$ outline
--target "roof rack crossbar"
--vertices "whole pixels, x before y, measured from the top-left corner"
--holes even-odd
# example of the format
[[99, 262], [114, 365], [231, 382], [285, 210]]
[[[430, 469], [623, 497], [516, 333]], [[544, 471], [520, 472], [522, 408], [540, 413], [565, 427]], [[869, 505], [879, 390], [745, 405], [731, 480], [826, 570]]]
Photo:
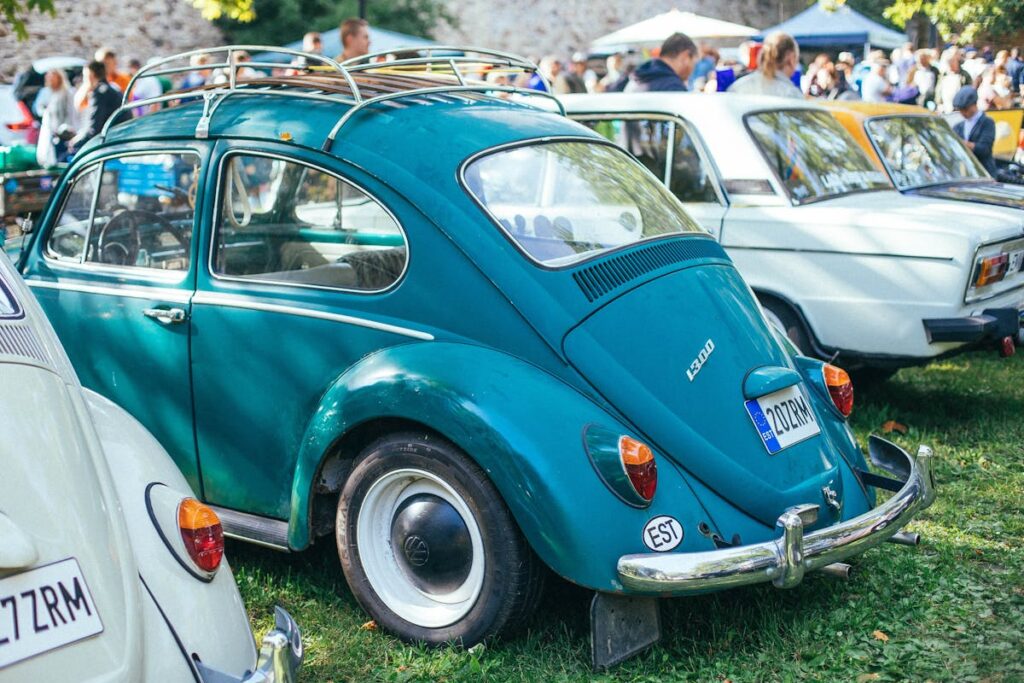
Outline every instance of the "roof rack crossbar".
[[[356, 100], [360, 100], [359, 89], [348, 70], [335, 60], [325, 56], [282, 47], [255, 45], [230, 45], [210, 48], [204, 48], [181, 53], [155, 60], [139, 69], [129, 82], [122, 97], [122, 105], [129, 103], [130, 94], [136, 81], [143, 77], [177, 74], [215, 69], [228, 69], [229, 86], [233, 88], [237, 86], [237, 69], [244, 67], [261, 67], [266, 68], [285, 67], [311, 71], [325, 69], [341, 74], [347, 81]], [[233, 58], [240, 52], [276, 53], [304, 59], [304, 64], [267, 62], [238, 62]], [[226, 53], [226, 61], [160, 69], [161, 66], [203, 55], [220, 55]]]
[[[112, 124], [127, 110], [203, 97], [203, 111], [196, 129], [196, 137], [208, 137], [212, 116], [224, 100], [237, 93], [262, 94], [353, 105], [333, 127], [323, 145], [323, 149], [329, 151], [339, 131], [354, 114], [373, 104], [409, 97], [455, 93], [502, 93], [544, 97], [554, 101], [563, 117], [566, 109], [551, 93], [551, 85], [533, 62], [514, 54], [484, 48], [443, 45], [410, 47], [396, 52], [413, 52], [426, 55], [378, 62], [396, 51], [376, 52], [342, 62], [320, 55], [281, 47], [254, 45], [227, 45], [184, 52], [156, 60], [146, 65], [133, 75], [124, 92], [121, 105], [106, 122], [98, 137], [103, 140]], [[238, 79], [239, 68], [271, 68], [282, 67], [304, 71], [311, 75], [340, 74], [352, 95], [348, 97], [340, 87], [325, 87], [318, 93], [298, 92], [284, 83], [266, 83], [259, 87], [259, 78]], [[170, 91], [159, 96], [130, 101], [130, 96], [137, 81], [142, 78], [204, 71], [213, 69], [227, 70], [227, 82], [211, 88], [186, 88]], [[414, 82], [408, 89], [366, 97], [354, 75], [401, 78], [435, 70], [455, 78], [452, 85], [417, 87]], [[467, 77], [466, 66], [488, 69], [503, 68], [503, 73], [514, 72], [539, 75], [548, 92], [507, 85], [494, 84]], [[236, 56], [241, 52], [282, 54], [302, 59], [302, 63], [252, 62], [238, 62]], [[193, 57], [203, 55], [224, 55], [222, 62], [191, 64]], [[317, 89], [316, 82], [299, 82], [297, 87]], [[187, 67], [173, 64], [188, 59]], [[269, 89], [275, 85], [281, 86], [280, 90]], [[375, 89], [364, 83], [371, 92]]]
[[563, 104], [558, 98], [547, 92], [511, 86], [482, 83], [478, 85], [452, 86], [442, 86], [389, 93], [367, 99], [351, 107], [338, 121], [332, 129], [322, 146], [322, 151], [329, 152], [340, 130], [356, 113], [377, 103], [418, 96], [466, 93], [474, 92], [484, 94], [499, 92], [529, 96], [538, 96], [552, 100], [556, 104], [561, 115], [565, 116], [566, 112]]

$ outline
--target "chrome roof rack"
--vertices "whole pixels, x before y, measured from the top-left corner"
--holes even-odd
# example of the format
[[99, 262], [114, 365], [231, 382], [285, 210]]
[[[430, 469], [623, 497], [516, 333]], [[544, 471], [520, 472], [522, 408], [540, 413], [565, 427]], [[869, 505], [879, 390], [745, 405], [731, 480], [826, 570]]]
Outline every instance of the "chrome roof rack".
[[[203, 111], [195, 131], [197, 138], [208, 138], [212, 117], [224, 99], [239, 93], [269, 95], [353, 105], [338, 120], [321, 146], [329, 152], [341, 128], [358, 112], [374, 104], [408, 97], [471, 93], [546, 97], [554, 101], [560, 113], [565, 116], [564, 105], [550, 93], [551, 87], [534, 63], [516, 55], [482, 48], [451, 46], [417, 46], [374, 53], [340, 63], [325, 56], [280, 47], [251, 45], [231, 45], [184, 52], [154, 61], [144, 66], [133, 76], [124, 92], [121, 105], [107, 121], [99, 136], [104, 139], [111, 125], [124, 113], [133, 109], [203, 98]], [[141, 78], [177, 75], [220, 70], [223, 82], [192, 88], [181, 88], [150, 98], [130, 100], [135, 85]], [[501, 74], [513, 77], [537, 74], [548, 92], [486, 81], [487, 74]], [[296, 76], [240, 78], [238, 73], [241, 68], [270, 69], [286, 68], [301, 73]], [[256, 53], [286, 55], [292, 58], [291, 63], [268, 61], [238, 61], [241, 53]], [[382, 61], [395, 54], [415, 54], [419, 56]], [[199, 55], [213, 58], [206, 63], [192, 64]]]

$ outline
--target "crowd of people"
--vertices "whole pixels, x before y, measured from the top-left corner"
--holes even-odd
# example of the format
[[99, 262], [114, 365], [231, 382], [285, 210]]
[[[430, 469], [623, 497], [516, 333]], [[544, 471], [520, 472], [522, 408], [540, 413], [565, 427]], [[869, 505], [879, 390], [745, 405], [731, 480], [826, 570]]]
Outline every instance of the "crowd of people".
[[[121, 108], [125, 91], [131, 86], [129, 101], [145, 101], [142, 106], [121, 114], [125, 118], [159, 108], [165, 103], [152, 101], [173, 90], [184, 90], [228, 82], [231, 74], [227, 68], [203, 68], [214, 63], [210, 53], [194, 54], [190, 60], [190, 67], [176, 83], [166, 76], [144, 76], [131, 84], [132, 79], [144, 64], [138, 59], [129, 57], [127, 70], [122, 70], [116, 51], [108, 47], [102, 47], [95, 51], [93, 59], [85, 64], [73, 85], [65, 69], [55, 68], [45, 73], [43, 86], [33, 100], [32, 110], [40, 120], [37, 148], [37, 162], [45, 168], [66, 160], [87, 141], [101, 132], [107, 121]], [[343, 52], [336, 57], [337, 62], [368, 55], [370, 43], [368, 22], [354, 18], [342, 22], [339, 28]], [[246, 51], [236, 51], [232, 57], [236, 81], [257, 78], [261, 74], [245, 64], [252, 59]], [[303, 52], [322, 54], [322, 41], [319, 33], [309, 32], [303, 38]], [[291, 64], [282, 66], [279, 72], [288, 73], [304, 65], [304, 58], [299, 57]]]
[[[538, 72], [514, 76], [500, 70], [480, 75], [494, 84], [551, 91], [555, 94], [614, 92], [674, 91], [726, 92], [799, 98], [853, 99], [921, 105], [940, 112], [960, 111], [964, 116], [967, 136], [988, 128], [980, 118], [986, 110], [1018, 106], [1024, 90], [1024, 63], [1019, 50], [965, 49], [950, 44], [940, 52], [929, 49], [914, 50], [910, 43], [889, 53], [874, 51], [858, 62], [850, 52], [817, 54], [804, 68], [799, 46], [793, 37], [779, 32], [768, 35], [761, 43], [744, 43], [729, 59], [713, 46], [696, 43], [681, 32], [669, 36], [651, 58], [640, 62], [633, 54], [611, 54], [596, 72], [586, 54], [578, 52], [566, 61], [552, 54], [539, 60]], [[139, 59], [127, 59], [127, 70], [122, 70], [114, 49], [100, 48], [82, 70], [80, 81], [73, 89], [64, 70], [50, 70], [32, 108], [41, 121], [37, 156], [41, 165], [50, 166], [67, 158], [101, 130], [108, 119], [121, 108], [123, 95], [134, 75], [143, 67]], [[246, 64], [251, 56], [236, 50], [231, 68], [215, 68], [211, 53], [197, 53], [177, 84], [164, 76], [138, 78], [131, 87], [130, 100], [145, 100], [144, 105], [119, 116], [137, 115], [164, 105], [158, 98], [172, 89], [191, 89], [229, 81], [233, 69], [235, 80], [253, 79], [263, 74]], [[347, 19], [338, 27], [343, 52], [335, 58], [341, 62], [369, 54], [370, 45], [369, 26], [364, 19]], [[312, 31], [303, 37], [303, 53], [322, 54], [322, 35]], [[274, 75], [293, 73], [306, 66], [302, 56], [274, 70]], [[984, 142], [976, 152], [983, 156]]]

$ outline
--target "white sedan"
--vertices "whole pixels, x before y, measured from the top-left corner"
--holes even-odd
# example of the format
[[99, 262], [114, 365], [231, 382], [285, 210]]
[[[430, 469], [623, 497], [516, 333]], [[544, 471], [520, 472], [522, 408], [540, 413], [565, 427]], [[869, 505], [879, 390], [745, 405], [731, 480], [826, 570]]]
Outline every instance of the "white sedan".
[[50, 325], [7, 258], [0, 251], [0, 461], [4, 466], [0, 484], [0, 681], [196, 681], [202, 683], [286, 683], [294, 680], [303, 654], [298, 628], [284, 610], [277, 608], [277, 627], [265, 636], [258, 654], [232, 573], [223, 556], [223, 533], [216, 514], [196, 499], [174, 463], [152, 436], [122, 409], [81, 386]]
[[1024, 304], [1024, 210], [900, 194], [826, 109], [806, 101], [735, 95], [646, 93], [566, 96], [562, 99], [569, 114], [630, 151], [669, 187], [696, 220], [720, 240], [761, 301], [770, 320], [783, 329], [805, 354], [833, 358], [851, 368], [872, 368], [882, 376], [898, 368], [978, 346], [995, 346], [1008, 355], [1020, 341], [1020, 310]]

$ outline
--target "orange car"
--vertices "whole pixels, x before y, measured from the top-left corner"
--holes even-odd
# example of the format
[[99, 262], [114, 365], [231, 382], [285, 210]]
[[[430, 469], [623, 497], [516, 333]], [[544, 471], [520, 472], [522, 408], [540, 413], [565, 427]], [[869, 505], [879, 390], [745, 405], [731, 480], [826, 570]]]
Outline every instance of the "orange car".
[[885, 103], [872, 103], [856, 101], [821, 101], [857, 141], [877, 165], [885, 171], [897, 189], [903, 193], [1005, 206], [1024, 209], [1024, 186], [998, 182], [989, 175], [944, 118], [922, 107]]

